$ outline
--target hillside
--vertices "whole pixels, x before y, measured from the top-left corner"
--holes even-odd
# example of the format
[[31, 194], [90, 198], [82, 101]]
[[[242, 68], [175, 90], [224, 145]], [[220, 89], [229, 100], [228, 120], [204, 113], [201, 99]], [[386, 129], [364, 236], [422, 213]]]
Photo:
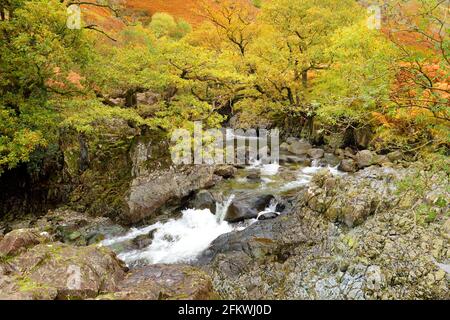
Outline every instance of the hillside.
[[[205, 19], [198, 14], [199, 0], [121, 0], [117, 1], [109, 1], [114, 4], [120, 9], [120, 18], [116, 17], [109, 9], [100, 7], [86, 5], [82, 6], [83, 10], [83, 16], [86, 23], [91, 24], [96, 24], [107, 30], [117, 30], [124, 26], [124, 21], [131, 22], [139, 21], [144, 23], [148, 23], [153, 15], [158, 12], [165, 12], [170, 14], [176, 18], [185, 20], [194, 26], [198, 25]], [[213, 0], [203, 0], [206, 2], [213, 2]], [[91, 2], [95, 2], [95, 0], [88, 0]], [[238, 0], [241, 1], [249, 1], [247, 0]]]
[[200, 23], [203, 19], [196, 12], [196, 8], [198, 4], [198, 0], [126, 0], [125, 4], [128, 9], [136, 14], [147, 14], [150, 16], [157, 12], [166, 12], [178, 18], [181, 18], [187, 21], [193, 25]]

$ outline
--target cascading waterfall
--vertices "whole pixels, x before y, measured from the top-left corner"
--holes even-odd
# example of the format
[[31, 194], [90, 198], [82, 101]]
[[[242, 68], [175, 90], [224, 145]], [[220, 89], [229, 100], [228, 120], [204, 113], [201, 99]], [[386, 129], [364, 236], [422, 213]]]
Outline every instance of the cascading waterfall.
[[[244, 229], [257, 221], [260, 216], [266, 213], [281, 214], [276, 211], [278, 204], [274, 199], [267, 208], [258, 214], [258, 218], [248, 220], [235, 224], [227, 223], [225, 219], [228, 209], [235, 199], [236, 195], [232, 194], [223, 201], [216, 201], [216, 215], [208, 209], [201, 210], [193, 208], [181, 211], [182, 216], [176, 219], [172, 219], [164, 223], [159, 222], [142, 228], [134, 228], [124, 235], [104, 240], [102, 245], [118, 248], [120, 258], [130, 266], [138, 264], [175, 263], [184, 263], [193, 261], [217, 238], [223, 234]], [[281, 167], [278, 163], [264, 164], [259, 161], [254, 161], [250, 166], [243, 170], [244, 175], [247, 170], [261, 169], [261, 182], [250, 182], [243, 176], [235, 178], [233, 183], [241, 184], [245, 189], [233, 186], [230, 190], [223, 189], [219, 191], [229, 194], [233, 192], [255, 192], [255, 197], [265, 185], [275, 183], [274, 193], [287, 191], [307, 185], [311, 180], [313, 175], [318, 171], [327, 168], [333, 175], [341, 175], [337, 168], [329, 166], [321, 167], [319, 161], [314, 161], [310, 167], [297, 168]], [[120, 248], [139, 236], [151, 233], [153, 233], [152, 243], [147, 247], [139, 250], [123, 251]], [[287, 169], [295, 173], [292, 180], [278, 179], [279, 173], [284, 174]], [[261, 184], [252, 190], [248, 183]]]
[[278, 202], [276, 199], [272, 199], [270, 202], [269, 206], [264, 210], [258, 214], [258, 216], [256, 220], [261, 216], [266, 213], [276, 213], [278, 215], [281, 213], [277, 212], [277, 207], [279, 203]]
[[123, 236], [110, 239], [103, 241], [103, 245], [111, 245], [126, 241], [156, 229], [152, 242], [148, 247], [141, 250], [135, 250], [119, 254], [118, 257], [130, 265], [141, 262], [154, 264], [157, 263], [166, 263], [189, 262], [195, 260], [200, 253], [207, 249], [211, 242], [221, 235], [233, 231], [234, 227], [230, 224], [224, 221], [227, 210], [234, 198], [232, 194], [227, 200], [221, 203], [216, 203], [216, 216], [208, 209], [201, 210], [197, 209], [189, 209], [182, 211], [182, 217], [178, 219], [174, 219], [170, 220], [165, 223], [159, 223], [140, 229], [135, 229]]
[[122, 236], [112, 238], [101, 241], [101, 245], [106, 246], [112, 246], [116, 244], [122, 243], [127, 241], [132, 240], [139, 236], [143, 235], [148, 234], [152, 231], [162, 226], [162, 224], [161, 223], [157, 223], [152, 225], [141, 228], [132, 228], [129, 232]]
[[231, 194], [233, 195], [229, 196], [227, 200], [223, 202], [216, 202], [216, 215], [218, 223], [222, 223], [224, 220], [226, 216], [228, 209], [235, 197], [235, 195]]

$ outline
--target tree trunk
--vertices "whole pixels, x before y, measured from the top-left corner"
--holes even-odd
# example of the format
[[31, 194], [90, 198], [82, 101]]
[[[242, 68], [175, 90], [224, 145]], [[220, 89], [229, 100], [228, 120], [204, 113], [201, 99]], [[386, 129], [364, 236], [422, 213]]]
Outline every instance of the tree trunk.
[[137, 106], [137, 96], [135, 91], [130, 89], [125, 94], [125, 107], [132, 108]]
[[308, 84], [308, 72], [309, 71], [306, 70], [302, 71], [302, 84], [304, 88], [307, 88]]
[[352, 128], [354, 127], [350, 127], [345, 130], [343, 139], [343, 143], [342, 147], [354, 147], [356, 146], [355, 135], [355, 130]]
[[308, 140], [312, 141], [314, 132], [314, 116], [307, 116], [306, 120], [306, 124], [305, 125], [307, 131], [306, 134]]

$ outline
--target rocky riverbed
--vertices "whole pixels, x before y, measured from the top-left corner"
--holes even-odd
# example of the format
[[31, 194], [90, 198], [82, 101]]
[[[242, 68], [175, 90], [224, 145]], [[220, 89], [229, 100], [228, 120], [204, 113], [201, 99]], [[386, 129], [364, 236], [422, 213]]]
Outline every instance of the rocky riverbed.
[[[304, 140], [289, 138], [281, 147], [280, 163], [264, 165], [257, 161], [248, 166], [193, 166], [171, 167], [161, 163], [155, 168], [148, 164], [155, 152], [152, 146], [140, 141], [130, 150], [129, 183], [127, 189], [116, 208], [125, 207], [112, 215], [78, 211], [76, 205], [67, 204], [42, 216], [26, 215], [12, 218], [4, 217], [0, 223], [0, 299], [341, 299], [449, 299], [450, 227], [448, 200], [448, 177], [444, 171], [432, 176], [423, 195], [400, 191], [399, 183], [419, 171], [419, 164], [407, 162], [399, 151], [380, 155], [367, 150], [359, 151], [314, 147]], [[435, 214], [431, 221], [418, 221], [415, 209], [425, 203]], [[79, 188], [72, 192], [74, 196], [86, 192]]]

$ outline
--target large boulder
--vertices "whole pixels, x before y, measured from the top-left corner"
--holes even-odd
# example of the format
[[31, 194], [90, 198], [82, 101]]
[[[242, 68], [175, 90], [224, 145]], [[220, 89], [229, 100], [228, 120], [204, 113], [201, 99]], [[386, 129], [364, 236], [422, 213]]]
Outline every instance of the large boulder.
[[237, 170], [234, 166], [230, 165], [219, 165], [215, 168], [214, 173], [217, 175], [226, 179], [227, 179], [231, 178], [235, 176], [237, 172]]
[[311, 164], [311, 160], [304, 156], [287, 156], [287, 158], [286, 158], [288, 163], [295, 163], [300, 164], [304, 166], [310, 166]]
[[[200, 263], [206, 263], [217, 258], [225, 263], [217, 267], [228, 271], [230, 275], [234, 275], [246, 269], [254, 262], [263, 262], [267, 259], [272, 259], [271, 255], [276, 255], [281, 261], [284, 256], [289, 256], [294, 248], [308, 243], [320, 235], [320, 228], [314, 229], [305, 228], [306, 224], [302, 215], [296, 215], [288, 214], [276, 219], [270, 219], [256, 222], [243, 230], [222, 235], [211, 243], [209, 247], [202, 255], [199, 259]], [[224, 261], [220, 257], [224, 255], [230, 255], [233, 257], [231, 261]], [[241, 262], [247, 261], [245, 265], [238, 263]], [[241, 258], [236, 259], [237, 255]]]
[[160, 209], [171, 201], [178, 201], [187, 196], [194, 191], [210, 187], [214, 185], [217, 181], [217, 177], [214, 173], [214, 166], [198, 165], [200, 166], [183, 166], [166, 170], [152, 172], [152, 173], [137, 177], [133, 181], [127, 198], [127, 202], [129, 209], [121, 215], [121, 219], [124, 223], [129, 224], [136, 223], [148, 218], [155, 218], [158, 214]]
[[209, 209], [212, 213], [216, 214], [216, 200], [212, 194], [212, 193], [206, 190], [200, 190], [189, 203], [189, 207], [202, 210], [205, 209]]
[[286, 143], [289, 144], [291, 144], [295, 142], [300, 140], [299, 138], [293, 137], [289, 137], [286, 139]]
[[[117, 118], [101, 119], [94, 124], [97, 130], [84, 134], [71, 127], [64, 127], [61, 132], [61, 139], [60, 146], [64, 156], [64, 173], [70, 180], [70, 192], [68, 204], [76, 211], [89, 213], [97, 215], [116, 217], [127, 208], [125, 198], [132, 176], [132, 162], [134, 150], [133, 146], [138, 136], [142, 133], [140, 129], [123, 119]], [[97, 132], [102, 132], [101, 136]]]
[[110, 217], [114, 222], [129, 225], [156, 218], [166, 209], [175, 209], [183, 206], [183, 201], [195, 191], [210, 187], [222, 178], [215, 173], [228, 177], [234, 174], [235, 169], [231, 167], [216, 168], [212, 166], [202, 165], [174, 165], [171, 156], [170, 140], [167, 136], [167, 131], [145, 129], [125, 120], [118, 118], [112, 118], [99, 121], [98, 125], [103, 133], [97, 136], [95, 132], [82, 135], [72, 128], [64, 128], [61, 148], [64, 154], [65, 169], [73, 184], [73, 190], [70, 195], [70, 208], [78, 212], [86, 212], [95, 216]]
[[[392, 205], [402, 200], [395, 191], [395, 182], [412, 173], [407, 169], [370, 167], [348, 176], [333, 177], [323, 171], [311, 181], [319, 201], [310, 203], [305, 194], [299, 194], [291, 211], [275, 219], [256, 222], [245, 229], [225, 234], [216, 239], [200, 259], [200, 263], [205, 263], [212, 277], [216, 291], [225, 299], [352, 299], [450, 299], [450, 291], [447, 274], [450, 244], [443, 236], [443, 220], [424, 225], [418, 224], [411, 212], [411, 206]], [[339, 209], [341, 205], [370, 205], [371, 199], [376, 199], [374, 194], [366, 194], [370, 189], [383, 198], [373, 215], [365, 217], [351, 228], [343, 223], [337, 223], [327, 215], [329, 208]], [[445, 191], [445, 185], [430, 187]], [[343, 201], [335, 208], [331, 205], [335, 201]], [[362, 207], [355, 208], [356, 212], [364, 213]]]
[[313, 159], [318, 159], [323, 158], [325, 153], [323, 149], [315, 148], [311, 148], [313, 149], [308, 150], [307, 154]]
[[0, 256], [12, 256], [17, 254], [30, 247], [32, 247], [38, 244], [47, 242], [51, 240], [48, 234], [44, 232], [40, 232], [35, 229], [16, 229], [7, 234], [0, 242]]
[[196, 268], [185, 265], [151, 265], [136, 269], [129, 273], [123, 281], [119, 285], [117, 292], [100, 297], [100, 299], [146, 300], [203, 300], [216, 299], [218, 295], [214, 292], [211, 279], [206, 273]]
[[60, 243], [52, 243], [48, 244], [39, 244], [16, 256], [3, 263], [7, 270], [6, 275], [0, 276], [1, 299], [75, 299], [95, 298], [99, 293], [116, 291], [118, 282], [124, 278], [126, 269], [123, 263], [109, 249], [92, 246], [86, 247], [75, 247]]
[[53, 300], [57, 298], [58, 294], [56, 289], [27, 280], [22, 279], [15, 276], [5, 275], [0, 275], [0, 300]]
[[308, 152], [312, 147], [310, 143], [308, 141], [304, 140], [292, 140], [288, 142], [289, 144], [288, 151], [294, 154], [299, 155], [306, 155]]
[[396, 176], [395, 172], [387, 172], [377, 167], [372, 167], [359, 172], [353, 176], [337, 177], [332, 176], [328, 170], [319, 171], [313, 178], [311, 183], [302, 195], [307, 207], [314, 211], [322, 214], [332, 221], [338, 221], [343, 223], [349, 227], [353, 227], [361, 224], [371, 215], [382, 210], [387, 210], [393, 205], [395, 197], [395, 186], [391, 183]]
[[357, 164], [360, 169], [363, 168], [367, 167], [373, 164], [374, 160], [374, 153], [373, 153], [369, 150], [361, 150], [363, 151], [359, 151], [356, 155], [356, 162]]
[[324, 157], [319, 161], [319, 165], [323, 166], [327, 166], [336, 167], [339, 165], [341, 160], [336, 156], [332, 153], [325, 152]]
[[403, 155], [401, 151], [394, 151], [392, 152], [387, 155], [388, 159], [392, 162], [395, 162], [403, 159]]
[[352, 173], [352, 172], [356, 172], [357, 168], [356, 162], [352, 159], [343, 159], [340, 163], [338, 168], [340, 171]]
[[255, 195], [251, 194], [249, 195], [243, 195], [235, 197], [230, 205], [228, 209], [225, 217], [225, 221], [230, 222], [239, 222], [244, 220], [257, 218], [258, 214], [269, 206], [270, 202], [274, 199], [274, 195]]

